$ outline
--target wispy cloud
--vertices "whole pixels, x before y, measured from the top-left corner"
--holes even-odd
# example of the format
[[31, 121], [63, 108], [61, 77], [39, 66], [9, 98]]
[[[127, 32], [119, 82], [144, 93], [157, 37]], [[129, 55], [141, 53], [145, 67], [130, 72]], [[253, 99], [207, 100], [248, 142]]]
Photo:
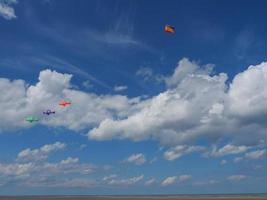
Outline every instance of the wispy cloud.
[[228, 155], [234, 154], [238, 154], [243, 153], [249, 149], [251, 148], [248, 146], [243, 145], [241, 146], [237, 146], [230, 144], [228, 144], [219, 149], [216, 149], [218, 148], [214, 146], [212, 149], [212, 152], [209, 154], [212, 156], [218, 157]]
[[114, 90], [109, 85], [102, 81], [101, 81], [82, 68], [85, 66], [78, 66], [75, 64], [71, 62], [66, 58], [61, 58], [55, 55], [47, 54], [43, 53], [38, 55], [25, 56], [21, 56], [19, 57], [15, 60], [11, 58], [7, 58], [0, 61], [1, 66], [8, 67], [12, 67], [13, 69], [26, 71], [30, 72], [32, 70], [31, 66], [36, 66], [36, 69], [43, 69], [44, 67], [59, 70], [63, 72], [66, 72], [75, 74], [87, 79], [87, 80], [88, 81], [83, 83], [87, 85], [82, 85], [88, 88], [89, 86], [89, 81], [91, 87], [93, 83], [97, 85], [107, 89], [111, 91]]
[[54, 151], [60, 150], [64, 148], [65, 148], [66, 145], [65, 144], [60, 142], [57, 142], [53, 144], [48, 144], [43, 146], [39, 149], [34, 149], [32, 150], [28, 148], [20, 152], [17, 157], [17, 161], [23, 162], [36, 161], [41, 161], [47, 159], [49, 154], [53, 152]]
[[13, 5], [18, 3], [18, 1], [16, 0], [0, 0], [0, 17], [1, 15], [4, 19], [9, 20], [17, 18], [17, 16], [16, 16], [14, 8], [12, 7]]
[[88, 72], [84, 70], [80, 67], [77, 67], [76, 65], [55, 56], [50, 55], [46, 55], [45, 57], [48, 62], [50, 62], [53, 68], [60, 69], [69, 72], [77, 74], [99, 85], [108, 89], [111, 89], [111, 87], [106, 84], [102, 81], [99, 80], [92, 75], [88, 73]]
[[177, 176], [170, 176], [172, 177], [168, 177], [162, 181], [161, 185], [163, 186], [167, 186], [175, 183], [177, 179]]
[[113, 175], [103, 177], [102, 181], [104, 182], [102, 183], [112, 186], [119, 186], [121, 187], [126, 186], [133, 185], [141, 181], [142, 179], [143, 181], [144, 175], [135, 176], [130, 178], [123, 179], [118, 177], [116, 174], [111, 174]]
[[57, 143], [43, 145], [42, 147], [36, 149], [32, 149], [28, 148], [18, 153], [16, 160], [9, 163], [0, 163], [0, 173], [2, 184], [3, 185], [7, 184], [11, 182], [17, 186], [36, 187], [40, 186], [43, 187], [79, 187], [79, 188], [92, 186], [92, 181], [87, 178], [80, 178], [80, 176], [84, 176], [89, 174], [93, 172], [96, 167], [93, 165], [86, 163], [80, 163], [79, 158], [75, 157], [68, 157], [62, 160], [51, 162], [47, 161], [51, 153], [62, 149], [66, 146], [65, 143], [59, 142], [55, 142]]
[[115, 92], [120, 92], [126, 90], [127, 90], [128, 87], [123, 85], [119, 86], [115, 86], [114, 89]]
[[136, 165], [141, 165], [145, 163], [146, 161], [146, 160], [145, 156], [141, 153], [137, 154], [134, 154], [130, 156], [126, 159], [125, 158], [124, 162], [133, 163]]
[[165, 78], [164, 77], [164, 76], [159, 74], [155, 74], [151, 68], [149, 67], [142, 67], [140, 68], [136, 71], [136, 75], [141, 77], [145, 80], [143, 81], [148, 81], [163, 82]]
[[206, 149], [202, 146], [195, 146], [181, 145], [177, 145], [177, 146], [170, 149], [164, 153], [164, 158], [169, 161], [172, 161], [178, 159], [183, 156], [188, 154], [196, 152], [200, 152]]
[[264, 158], [266, 155], [266, 151], [267, 153], [266, 149], [261, 149], [263, 150], [258, 150], [252, 151], [245, 153], [245, 155], [243, 156], [237, 157], [234, 159], [234, 163], [235, 161], [236, 163], [242, 161], [254, 160], [258, 160]]
[[232, 181], [240, 181], [245, 179], [248, 177], [245, 175], [240, 174], [236, 175], [232, 175], [228, 177], [227, 176], [227, 180]]
[[146, 186], [150, 186], [156, 183], [156, 179], [154, 178], [150, 178], [152, 179], [147, 180], [145, 183]]

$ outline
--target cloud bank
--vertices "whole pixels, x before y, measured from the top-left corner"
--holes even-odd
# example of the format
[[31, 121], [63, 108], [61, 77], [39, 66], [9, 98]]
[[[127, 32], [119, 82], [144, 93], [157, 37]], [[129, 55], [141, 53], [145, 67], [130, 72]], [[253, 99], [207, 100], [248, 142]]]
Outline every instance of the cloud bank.
[[[166, 159], [172, 160], [184, 154], [202, 150], [197, 146], [189, 147], [200, 139], [217, 140], [227, 138], [232, 145], [213, 150], [213, 156], [220, 156], [245, 152], [245, 146], [254, 145], [260, 143], [266, 144], [266, 124], [264, 120], [267, 116], [267, 63], [263, 63], [253, 66], [249, 66], [247, 70], [236, 75], [231, 82], [227, 83], [227, 73], [214, 74], [211, 64], [202, 66], [185, 58], [180, 60], [173, 74], [163, 77], [166, 84], [166, 90], [154, 96], [145, 99], [141, 97], [129, 98], [124, 95], [98, 95], [72, 88], [71, 81], [72, 75], [59, 73], [48, 69], [40, 72], [38, 82], [34, 85], [28, 85], [24, 80], [11, 80], [4, 78], [0, 78], [0, 89], [7, 92], [0, 96], [0, 106], [2, 113], [0, 117], [0, 131], [13, 130], [33, 126], [25, 122], [25, 117], [29, 115], [40, 116], [44, 109], [55, 109], [57, 114], [52, 118], [45, 118], [39, 122], [45, 126], [58, 127], [64, 127], [75, 131], [88, 130], [88, 138], [95, 140], [127, 139], [135, 141], [151, 139], [159, 141], [159, 143], [174, 147], [164, 154]], [[61, 99], [71, 100], [72, 106], [65, 109], [59, 108], [58, 103]], [[178, 145], [189, 145], [187, 148]]]

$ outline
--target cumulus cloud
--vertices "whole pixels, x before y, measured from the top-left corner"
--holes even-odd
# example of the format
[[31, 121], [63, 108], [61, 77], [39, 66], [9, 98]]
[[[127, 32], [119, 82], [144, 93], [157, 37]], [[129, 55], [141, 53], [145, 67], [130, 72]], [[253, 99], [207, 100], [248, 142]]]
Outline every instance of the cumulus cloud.
[[249, 68], [243, 72], [236, 75], [230, 85], [229, 95], [230, 101], [230, 107], [232, 115], [239, 117], [242, 121], [244, 123], [252, 122], [256, 121], [258, 123], [264, 123], [259, 118], [265, 116], [267, 111], [265, 107], [267, 104], [265, 100], [267, 96], [266, 95], [267, 88], [266, 85], [267, 80], [266, 76], [267, 70], [267, 63], [265, 62], [255, 66], [249, 66]]
[[41, 184], [39, 185], [46, 184], [41, 179], [45, 177], [48, 179], [54, 179], [56, 178], [59, 182], [66, 177], [69, 177], [66, 175], [85, 175], [93, 172], [95, 168], [94, 165], [83, 163], [79, 163], [79, 158], [74, 158], [68, 157], [67, 159], [59, 161], [54, 163], [46, 162], [37, 162], [19, 163], [15, 162], [11, 163], [0, 163], [0, 175], [7, 184], [10, 181], [14, 181], [18, 183], [23, 182], [26, 184], [26, 182], [30, 184], [31, 183], [36, 185]]
[[235, 154], [239, 154], [244, 152], [248, 150], [250, 147], [244, 145], [240, 146], [236, 146], [231, 144], [228, 144], [219, 149], [216, 149], [218, 148], [214, 146], [211, 153], [209, 154], [212, 156], [218, 157], [228, 155]]
[[192, 62], [190, 61], [186, 58], [180, 60], [174, 72], [171, 76], [165, 78], [166, 84], [169, 86], [175, 86], [181, 82], [183, 79], [184, 81], [184, 77], [189, 76], [200, 75], [205, 75], [210, 74], [213, 68], [213, 65], [209, 64], [204, 66], [200, 68], [198, 64], [196, 62]]
[[105, 184], [115, 186], [126, 186], [133, 185], [141, 181], [142, 179], [143, 181], [144, 175], [137, 176], [125, 179], [121, 179], [116, 175], [112, 174], [114, 175], [107, 176], [102, 179], [103, 180]]
[[[107, 119], [103, 121], [96, 127], [89, 131], [89, 138], [99, 140], [106, 140], [115, 138], [122, 139], [142, 140], [150, 138], [159, 140], [162, 144], [178, 144], [191, 142], [200, 137], [217, 138], [226, 136], [233, 139], [235, 146], [240, 146], [241, 149], [232, 149], [234, 144], [230, 144], [224, 149], [213, 155], [226, 155], [228, 150], [232, 155], [236, 152], [243, 151], [244, 146], [235, 144], [254, 144], [258, 143], [260, 139], [266, 140], [266, 125], [262, 122], [267, 113], [265, 102], [267, 86], [263, 83], [267, 80], [267, 63], [263, 63], [255, 66], [251, 66], [246, 70], [236, 75], [231, 83], [227, 84], [227, 75], [223, 73], [213, 75], [212, 68], [210, 65], [204, 66], [200, 66], [196, 63], [192, 62], [187, 59], [182, 59], [179, 63], [173, 75], [165, 78], [168, 88], [163, 92], [157, 95], [139, 103], [139, 108], [123, 119]], [[253, 131], [253, 137], [250, 136]]]
[[115, 92], [120, 92], [126, 90], [127, 90], [127, 88], [129, 87], [125, 86], [121, 85], [123, 86], [115, 86], [114, 89]]
[[191, 177], [193, 176], [186, 174], [182, 175], [181, 174], [178, 178], [178, 181], [181, 182], [185, 182], [193, 178]]
[[161, 185], [163, 186], [167, 186], [173, 184], [177, 181], [177, 176], [170, 176], [172, 177], [168, 177], [162, 181]]
[[126, 159], [125, 158], [125, 162], [132, 163], [134, 163], [136, 165], [141, 165], [145, 163], [146, 161], [146, 160], [145, 156], [141, 153], [137, 154], [134, 154], [130, 156]]
[[[56, 110], [56, 115], [51, 118], [44, 118], [38, 123], [53, 127], [65, 127], [71, 130], [88, 130], [88, 138], [96, 140], [129, 139], [136, 141], [150, 139], [157, 140], [164, 145], [170, 145], [172, 149], [168, 150], [175, 157], [179, 158], [180, 154], [174, 151], [177, 145], [191, 145], [196, 141], [207, 138], [216, 140], [222, 138], [226, 138], [230, 140], [228, 145], [212, 152], [212, 156], [219, 156], [243, 153], [248, 146], [258, 144], [261, 139], [266, 144], [266, 125], [264, 120], [267, 115], [266, 97], [267, 91], [267, 63], [251, 66], [246, 71], [238, 73], [228, 85], [227, 81], [228, 77], [225, 73], [214, 74], [211, 64], [201, 66], [197, 63], [184, 58], [178, 64], [173, 74], [164, 77], [166, 84], [166, 90], [152, 97], [144, 99], [140, 97], [131, 98], [121, 95], [98, 95], [81, 91], [71, 87], [71, 81], [72, 75], [49, 70], [40, 71], [38, 83], [30, 86], [22, 80], [12, 80], [0, 78], [0, 89], [7, 92], [0, 96], [0, 107], [2, 114], [0, 118], [0, 132], [33, 126], [24, 120], [26, 116], [31, 115], [39, 116], [44, 109], [50, 108]], [[57, 103], [62, 99], [70, 100], [73, 105], [65, 109], [59, 108]]]
[[141, 67], [141, 69], [140, 67], [138, 71], [137, 69], [136, 75], [141, 77], [145, 80], [143, 81], [151, 81], [160, 82], [164, 82], [164, 76], [159, 74], [155, 74], [151, 68], [147, 67]]
[[[55, 127], [60, 126], [64, 126], [72, 130], [80, 130], [85, 128], [89, 128], [98, 124], [108, 118], [112, 118], [112, 116], [123, 117], [126, 115], [130, 106], [137, 103], [136, 99], [130, 101], [127, 97], [119, 95], [108, 95], [98, 96], [92, 93], [86, 93], [71, 88], [71, 84], [70, 82], [72, 75], [59, 73], [55, 71], [48, 70], [40, 71], [39, 80], [36, 85], [32, 85], [28, 86], [24, 81], [20, 80], [11, 81], [3, 78], [0, 79], [0, 89], [7, 91], [0, 98], [0, 106], [3, 112], [0, 122], [0, 131], [29, 127], [33, 125], [28, 123], [24, 120], [26, 116], [38, 116], [42, 117], [42, 111], [48, 109], [48, 108], [56, 111], [56, 115], [51, 118], [42, 118], [39, 123], [49, 126]], [[58, 106], [59, 101], [63, 99], [72, 101], [72, 104], [69, 108], [63, 109]]]
[[197, 152], [201, 151], [205, 149], [205, 147], [199, 146], [191, 146], [183, 145], [180, 145], [176, 146], [172, 148], [164, 153], [164, 158], [167, 160], [172, 161], [177, 159], [187, 154], [194, 153], [192, 152]]
[[102, 179], [103, 181], [107, 181], [117, 178], [117, 175], [115, 174], [111, 174], [111, 175], [103, 177]]
[[227, 177], [227, 180], [232, 181], [240, 181], [245, 179], [248, 177], [245, 175], [234, 175]]
[[199, 135], [215, 133], [213, 132], [220, 127], [214, 125], [222, 118], [222, 113], [209, 112], [214, 109], [214, 104], [222, 104], [222, 101], [225, 97], [225, 82], [228, 77], [224, 74], [220, 74], [216, 76], [211, 76], [208, 74], [197, 74], [193, 76], [185, 76], [182, 82], [172, 89], [168, 89], [160, 94], [140, 103], [140, 109], [133, 113], [125, 119], [117, 120], [107, 119], [100, 123], [99, 127], [92, 129], [89, 133], [90, 138], [100, 140], [114, 138], [127, 138], [135, 140], [139, 140], [149, 138], [159, 139], [163, 143], [178, 143], [185, 142]]
[[9, 20], [14, 19], [18, 16], [16, 16], [14, 8], [11, 6], [18, 3], [18, 1], [16, 0], [0, 0], [0, 17], [1, 15], [4, 19]]
[[[79, 158], [69, 157], [65, 159], [59, 161], [53, 162], [49, 162], [46, 160], [50, 154], [50, 153], [61, 149], [65, 147], [65, 143], [55, 142], [57, 143], [45, 145], [37, 149], [32, 150], [30, 149], [24, 150], [18, 153], [17, 158], [14, 162], [6, 163], [0, 163], [0, 175], [3, 185], [12, 182], [16, 184], [22, 184], [25, 186], [36, 186], [69, 187], [82, 187], [82, 183], [84, 183], [85, 187], [89, 186], [92, 180], [83, 179], [79, 179], [79, 176], [84, 176], [89, 174], [93, 172], [96, 168], [94, 165], [86, 163], [80, 163]], [[69, 178], [74, 176], [77, 178]]]
[[[224, 141], [227, 137], [228, 143], [221, 147], [214, 146], [208, 154], [215, 157], [243, 154], [239, 159], [257, 160], [266, 155], [266, 150], [255, 150], [251, 151], [251, 147], [259, 143], [266, 144], [266, 124], [264, 120], [267, 116], [266, 96], [267, 92], [267, 63], [251, 66], [246, 71], [238, 73], [228, 85], [226, 73], [214, 74], [210, 65], [202, 66], [187, 59], [182, 59], [172, 75], [164, 77], [166, 84], [166, 90], [154, 96], [146, 98], [137, 97], [131, 98], [121, 95], [99, 95], [72, 88], [71, 80], [72, 75], [49, 70], [40, 71], [37, 84], [29, 85], [24, 80], [11, 80], [4, 78], [0, 78], [0, 90], [5, 91], [0, 97], [0, 132], [30, 127], [35, 125], [25, 122], [25, 117], [31, 115], [38, 116], [42, 115], [42, 111], [48, 108], [56, 110], [56, 114], [51, 118], [42, 118], [39, 123], [46, 126], [55, 127], [64, 127], [74, 131], [88, 130], [88, 138], [96, 140], [127, 139], [136, 141], [149, 139], [156, 140], [169, 147], [164, 154], [164, 158], [171, 161], [192, 153], [206, 151], [205, 147], [194, 144], [202, 139], [211, 139], [208, 141]], [[52, 164], [46, 160], [50, 153], [62, 149], [59, 144], [50, 144], [36, 149], [25, 149], [19, 153], [15, 163], [0, 163], [0, 175], [9, 178], [23, 179], [33, 174], [37, 176], [41, 174], [51, 177], [55, 175], [76, 173], [82, 175], [90, 173], [94, 170], [94, 166], [84, 163], [80, 163], [79, 159], [70, 157]], [[111, 177], [103, 182], [112, 185], [130, 185], [142, 180], [144, 175], [123, 179], [116, 177]], [[142, 164], [146, 162], [144, 154], [135, 154], [126, 159], [131, 163]], [[172, 176], [162, 181], [161, 185], [167, 185], [179, 182], [180, 177]], [[63, 99], [70, 100], [73, 104], [65, 109], [59, 108], [58, 102]], [[228, 180], [245, 179], [245, 175], [228, 176]]]
[[79, 159], [77, 158], [68, 157], [67, 159], [61, 161], [60, 164], [65, 165], [71, 164], [79, 162]]
[[146, 186], [150, 186], [156, 183], [156, 179], [154, 178], [150, 178], [152, 179], [147, 180], [145, 183]]
[[186, 174], [178, 176], [171, 176], [164, 179], [161, 183], [162, 186], [166, 186], [174, 184], [178, 182], [181, 183], [188, 181], [193, 178], [191, 177], [193, 176]]
[[247, 159], [249, 159], [256, 160], [261, 158], [266, 155], [266, 151], [265, 149], [263, 150], [258, 150], [246, 153], [244, 157]]
[[152, 69], [147, 67], [143, 67], [139, 69], [136, 73], [137, 76], [139, 76], [143, 77], [146, 82], [148, 80], [154, 75]]
[[265, 150], [267, 149], [263, 149], [261, 150], [257, 150], [245, 153], [244, 156], [235, 158], [234, 161], [235, 162], [239, 162], [245, 160], [258, 160], [264, 157], [265, 156], [267, 151]]
[[0, 164], [0, 174], [3, 176], [11, 176], [22, 177], [29, 176], [32, 171], [34, 168], [34, 164], [32, 163], [18, 164], [20, 163], [15, 163], [13, 164]]
[[65, 144], [60, 142], [57, 142], [53, 144], [48, 144], [43, 146], [39, 149], [35, 149], [31, 150], [30, 148], [23, 150], [18, 154], [17, 159], [19, 161], [27, 162], [32, 161], [37, 161], [46, 160], [49, 154], [55, 151], [63, 149], [66, 145]]
[[28, 180], [26, 180], [23, 184], [24, 186], [33, 187], [55, 187], [72, 188], [89, 188], [94, 187], [98, 184], [93, 180], [92, 180], [84, 178], [69, 178], [60, 180], [56, 180], [51, 178], [46, 177], [42, 177], [38, 179], [34, 179], [32, 178]]

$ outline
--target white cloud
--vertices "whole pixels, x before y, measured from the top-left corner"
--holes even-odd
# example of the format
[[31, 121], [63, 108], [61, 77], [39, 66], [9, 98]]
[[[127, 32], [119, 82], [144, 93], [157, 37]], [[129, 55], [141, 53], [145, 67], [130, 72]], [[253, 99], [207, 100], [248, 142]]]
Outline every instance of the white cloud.
[[205, 135], [213, 133], [219, 126], [214, 124], [216, 122], [222, 118], [221, 114], [216, 114], [208, 111], [212, 109], [214, 104], [216, 105], [224, 99], [225, 81], [227, 77], [224, 73], [217, 76], [212, 77], [208, 75], [198, 74], [194, 76], [186, 76], [184, 80], [174, 89], [168, 89], [158, 95], [144, 101], [140, 102], [138, 110], [137, 110], [125, 119], [117, 120], [108, 119], [101, 122], [99, 127], [92, 129], [89, 133], [89, 137], [93, 139], [102, 140], [114, 138], [127, 138], [135, 140], [140, 140], [150, 138], [154, 138], [159, 140], [163, 143], [174, 144], [185, 142], [194, 138], [199, 135]]
[[103, 181], [107, 181], [111, 180], [118, 177], [117, 176], [116, 174], [111, 174], [111, 175], [103, 177], [102, 179]]
[[91, 81], [87, 80], [83, 82], [82, 85], [87, 89], [91, 89], [93, 87], [93, 83], [92, 85]]
[[[43, 146], [37, 149], [25, 151], [26, 150], [19, 152], [17, 158], [14, 162], [8, 163], [0, 163], [0, 177], [4, 184], [11, 182], [17, 184], [22, 184], [26, 186], [32, 186], [72, 187], [80, 187], [78, 183], [82, 184], [84, 180], [84, 183], [89, 183], [84, 179], [80, 180], [80, 182], [76, 178], [90, 174], [96, 169], [96, 166], [86, 163], [80, 163], [78, 158], [68, 157], [62, 160], [54, 162], [47, 162], [46, 160], [51, 152], [61, 149], [65, 147], [65, 143], [56, 142], [56, 143]], [[68, 178], [73, 176], [77, 177], [75, 178]], [[39, 155], [40, 159], [37, 158]], [[71, 186], [71, 182], [73, 185]], [[69, 183], [70, 185], [66, 184]], [[20, 162], [23, 161], [23, 163]]]
[[173, 184], [177, 181], [177, 176], [170, 176], [172, 177], [168, 177], [162, 181], [161, 185], [163, 186], [167, 186]]
[[[94, 94], [79, 91], [70, 88], [71, 86], [70, 82], [72, 75], [59, 73], [55, 71], [48, 70], [40, 71], [39, 82], [35, 85], [27, 86], [25, 82], [21, 80], [10, 81], [9, 79], [0, 78], [0, 90], [6, 90], [5, 94], [0, 96], [0, 107], [3, 113], [2, 118], [0, 115], [0, 131], [9, 130], [32, 126], [33, 125], [26, 122], [25, 118], [32, 115], [37, 116], [42, 119], [38, 122], [48, 126], [56, 127], [59, 126], [64, 126], [72, 130], [78, 130], [91, 127], [96, 125], [107, 118], [110, 118], [114, 115], [121, 117], [127, 114], [128, 110], [127, 110], [131, 105], [136, 104], [139, 100], [131, 101], [126, 96], [116, 95], [106, 95], [98, 96]], [[72, 104], [69, 108], [61, 108], [58, 104], [61, 99], [71, 100]], [[46, 117], [41, 113], [48, 108], [56, 111], [56, 114], [52, 117]]]
[[17, 16], [16, 16], [14, 8], [13, 9], [12, 5], [17, 3], [17, 0], [0, 0], [0, 17], [1, 15], [4, 19], [9, 20], [17, 18]]
[[[266, 127], [262, 119], [267, 115], [267, 111], [265, 103], [267, 87], [266, 88], [267, 76], [267, 63], [249, 67], [249, 69], [236, 75], [229, 87], [226, 83], [227, 75], [223, 73], [216, 75], [212, 75], [211, 69], [210, 65], [201, 67], [197, 64], [186, 59], [182, 59], [179, 63], [173, 75], [166, 77], [166, 81], [170, 88], [163, 92], [153, 97], [140, 102], [136, 110], [123, 119], [107, 119], [101, 122], [99, 126], [89, 131], [89, 138], [99, 140], [105, 140], [117, 138], [122, 139], [142, 140], [151, 138], [159, 140], [163, 144], [175, 145], [191, 142], [200, 137], [205, 137], [217, 139], [225, 136], [231, 138], [234, 142], [224, 148], [231, 148], [222, 150], [215, 154], [220, 155], [227, 154], [227, 150], [231, 154], [243, 151], [244, 145], [239, 144], [255, 145], [262, 139], [266, 142]], [[241, 149], [230, 149], [234, 146], [240, 146]], [[253, 103], [255, 97], [258, 101]], [[260, 87], [260, 91], [253, 95], [258, 91]]]
[[165, 152], [164, 153], [164, 158], [167, 160], [172, 161], [178, 159], [183, 156], [191, 153], [196, 152], [203, 151], [205, 148], [201, 146], [191, 146], [183, 145], [180, 145], [176, 146]]
[[23, 183], [23, 186], [34, 187], [54, 187], [73, 188], [89, 188], [94, 187], [98, 184], [93, 180], [92, 180], [84, 178], [70, 178], [57, 180], [50, 178], [44, 177], [40, 177], [42, 178], [36, 179], [32, 178], [27, 180]]
[[234, 160], [235, 163], [237, 163], [243, 160], [243, 158], [241, 157], [236, 157]]
[[244, 156], [235, 158], [234, 161], [235, 162], [239, 162], [245, 160], [258, 160], [262, 158], [266, 155], [266, 149], [261, 149], [263, 150], [257, 150], [245, 153]]
[[152, 179], [147, 180], [145, 183], [146, 186], [150, 186], [156, 183], [156, 179], [154, 178], [150, 178]]
[[227, 180], [232, 181], [240, 181], [245, 179], [248, 177], [245, 175], [234, 175], [227, 177]]
[[143, 181], [144, 175], [137, 176], [126, 179], [120, 179], [116, 176], [118, 175], [111, 175], [106, 177], [105, 176], [102, 180], [108, 185], [117, 186], [127, 186], [135, 184], [141, 181], [142, 179]]
[[147, 67], [143, 67], [139, 69], [136, 73], [137, 76], [141, 76], [143, 77], [145, 81], [147, 81], [154, 75], [152, 69]]
[[134, 154], [130, 156], [126, 159], [125, 158], [125, 162], [132, 163], [134, 163], [136, 165], [141, 165], [145, 163], [146, 161], [146, 160], [145, 156], [141, 153], [137, 154]]
[[[31, 115], [40, 116], [43, 110], [49, 108], [56, 110], [56, 115], [51, 118], [42, 118], [40, 123], [47, 126], [58, 127], [62, 126], [75, 131], [83, 129], [89, 130], [88, 137], [96, 140], [119, 139], [143, 140], [148, 139], [158, 140], [162, 144], [171, 146], [163, 155], [168, 160], [175, 160], [186, 154], [204, 151], [204, 147], [193, 145], [196, 140], [201, 138], [216, 139], [226, 138], [233, 141], [219, 148], [214, 147], [209, 155], [218, 157], [229, 155], [245, 154], [239, 159], [259, 159], [266, 155], [265, 149], [248, 152], [253, 144], [257, 144], [261, 140], [265, 145], [266, 137], [266, 125], [264, 121], [267, 115], [266, 100], [267, 62], [254, 66], [235, 76], [229, 88], [226, 83], [227, 78], [226, 74], [211, 75], [210, 71], [188, 61], [183, 60], [183, 68], [188, 64], [190, 69], [183, 69], [170, 76], [166, 80], [169, 86], [166, 90], [150, 98], [131, 98], [121, 95], [100, 95], [85, 92], [71, 88], [71, 82], [72, 75], [59, 73], [55, 71], [45, 70], [40, 72], [39, 81], [33, 85], [28, 85], [22, 80], [16, 80], [12, 81], [4, 78], [0, 78], [0, 90], [7, 91], [0, 96], [0, 107], [2, 114], [0, 118], [0, 132], [12, 129], [27, 128], [32, 126], [24, 120], [26, 116]], [[64, 160], [54, 163], [45, 162], [51, 152], [55, 151], [50, 145], [36, 149], [26, 149], [19, 153], [17, 161], [25, 163], [0, 164], [0, 175], [11, 177], [24, 178], [31, 174], [43, 174], [48, 175], [76, 173], [81, 174], [88, 174], [94, 170], [94, 166], [88, 164], [80, 163], [78, 158], [68, 157]], [[113, 185], [130, 185], [143, 179], [143, 175], [134, 177], [126, 179], [114, 177], [106, 182]], [[136, 153], [129, 161], [138, 165], [146, 162], [145, 155]], [[63, 98], [71, 101], [72, 105], [66, 109], [58, 108], [58, 102]], [[161, 185], [166, 185], [179, 181], [179, 176], [165, 178]], [[244, 179], [244, 175], [235, 175], [228, 177], [229, 180]], [[43, 161], [41, 166], [39, 160]]]
[[39, 161], [46, 160], [49, 154], [55, 151], [63, 149], [66, 145], [65, 144], [60, 142], [57, 142], [53, 144], [48, 144], [43, 146], [39, 149], [35, 149], [31, 150], [30, 148], [23, 150], [18, 154], [17, 159], [19, 161], [27, 162], [32, 161]]
[[267, 72], [267, 63], [265, 62], [255, 66], [249, 66], [249, 68], [243, 72], [236, 75], [230, 85], [229, 95], [230, 101], [230, 106], [231, 112], [234, 116], [238, 116], [244, 122], [248, 120], [252, 122], [256, 120], [259, 124], [260, 120], [259, 117], [265, 116], [267, 103], [265, 100], [267, 96], [266, 94], [267, 90], [266, 84], [267, 82], [266, 74]]
[[[78, 177], [81, 175], [86, 175], [93, 172], [95, 168], [92, 164], [79, 163], [77, 158], [68, 158], [59, 162], [53, 163], [46, 162], [38, 163], [28, 162], [30, 163], [18, 163], [0, 164], [0, 174], [1, 178], [5, 183], [12, 182], [16, 184], [22, 184], [28, 186], [46, 186], [48, 187], [53, 185], [55, 187], [65, 187], [62, 184], [66, 178], [70, 175], [74, 175]], [[54, 180], [53, 184], [49, 182], [44, 182], [50, 180], [50, 179]], [[43, 180], [44, 176], [47, 179]]]
[[0, 175], [5, 176], [19, 176], [17, 177], [24, 176], [29, 176], [34, 168], [34, 164], [32, 163], [27, 163], [21, 164], [15, 163], [13, 164], [0, 164]]
[[[88, 137], [95, 140], [130, 139], [135, 141], [149, 139], [158, 140], [161, 144], [173, 146], [192, 144], [200, 138], [218, 139], [226, 137], [230, 140], [228, 146], [213, 151], [214, 156], [220, 156], [245, 152], [246, 147], [257, 144], [261, 140], [266, 141], [266, 125], [263, 120], [267, 115], [266, 97], [267, 85], [267, 63], [251, 66], [246, 70], [236, 75], [228, 88], [226, 73], [215, 74], [211, 72], [211, 65], [199, 66], [196, 62], [191, 62], [187, 59], [182, 59], [172, 75], [164, 77], [168, 86], [166, 90], [152, 97], [144, 99], [140, 97], [132, 98], [121, 95], [97, 95], [93, 93], [88, 93], [72, 88], [70, 83], [72, 75], [64, 74], [49, 70], [40, 71], [39, 80], [35, 85], [28, 85], [22, 80], [11, 80], [0, 78], [0, 90], [6, 91], [0, 98], [0, 107], [2, 114], [0, 118], [0, 132], [33, 126], [24, 120], [26, 116], [31, 115], [41, 116], [44, 109], [55, 109], [57, 114], [50, 118], [44, 117], [39, 123], [47, 126], [62, 127], [77, 131], [84, 129], [88, 130]], [[65, 109], [59, 108], [58, 103], [62, 99], [71, 100], [72, 105]]]
[[127, 88], [129, 87], [125, 86], [121, 85], [123, 86], [115, 86], [114, 89], [115, 92], [120, 92], [126, 90], [127, 90]]
[[67, 159], [61, 161], [60, 164], [65, 165], [76, 163], [80, 162], [79, 161], [79, 159], [77, 158], [68, 157]]
[[228, 163], [227, 160], [221, 160], [220, 165], [224, 165]]
[[266, 151], [265, 149], [263, 150], [257, 150], [246, 153], [244, 157], [247, 159], [256, 160], [260, 159], [261, 158], [266, 155]]
[[192, 177], [191, 175], [183, 174], [185, 175], [181, 175], [178, 177], [178, 181], [181, 182], [185, 182], [193, 178]]
[[199, 75], [206, 75], [211, 73], [213, 66], [214, 65], [209, 64], [201, 68], [199, 66], [196, 62], [192, 62], [187, 59], [188, 58], [184, 58], [179, 61], [178, 65], [175, 70], [173, 74], [169, 77], [165, 78], [166, 84], [169, 86], [175, 86], [178, 84], [188, 76], [188, 77], [193, 76], [196, 74]]
[[209, 154], [212, 156], [218, 157], [228, 155], [235, 154], [239, 154], [244, 152], [248, 150], [250, 147], [242, 145], [243, 146], [237, 146], [230, 144], [228, 144], [219, 149], [216, 149], [218, 148], [214, 146], [211, 153]]
[[94, 166], [90, 164], [83, 164], [78, 162], [79, 160], [78, 158], [74, 158], [68, 157], [68, 158], [57, 163], [44, 163], [41, 167], [41, 165], [36, 169], [40, 170], [44, 170], [43, 169], [50, 173], [55, 173], [55, 174], [59, 173], [68, 174], [74, 173], [83, 174], [87, 174], [91, 173], [94, 169]]

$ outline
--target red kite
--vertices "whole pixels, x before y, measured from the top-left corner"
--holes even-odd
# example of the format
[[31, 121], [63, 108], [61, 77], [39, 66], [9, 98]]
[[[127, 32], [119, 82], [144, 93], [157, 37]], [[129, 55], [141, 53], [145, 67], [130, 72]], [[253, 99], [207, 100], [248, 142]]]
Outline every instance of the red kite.
[[175, 33], [175, 28], [173, 26], [167, 25], [166, 25], [164, 29], [165, 32], [170, 33]]
[[60, 101], [59, 105], [63, 107], [70, 105], [71, 105], [71, 102], [63, 100], [61, 101]]

